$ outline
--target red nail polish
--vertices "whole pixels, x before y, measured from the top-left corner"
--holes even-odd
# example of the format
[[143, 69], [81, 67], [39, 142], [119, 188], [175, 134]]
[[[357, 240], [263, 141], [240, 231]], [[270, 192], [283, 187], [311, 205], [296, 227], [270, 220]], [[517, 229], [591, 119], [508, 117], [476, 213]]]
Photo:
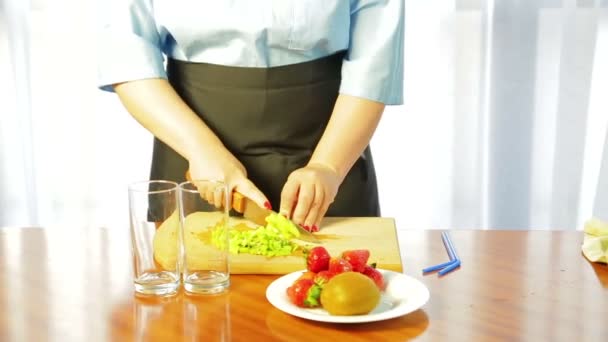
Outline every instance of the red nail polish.
[[314, 232], [318, 232], [319, 231], [319, 227], [317, 225], [313, 225], [312, 227], [312, 231]]
[[271, 206], [270, 202], [266, 201], [264, 204], [264, 207], [269, 210], [272, 210], [272, 206]]

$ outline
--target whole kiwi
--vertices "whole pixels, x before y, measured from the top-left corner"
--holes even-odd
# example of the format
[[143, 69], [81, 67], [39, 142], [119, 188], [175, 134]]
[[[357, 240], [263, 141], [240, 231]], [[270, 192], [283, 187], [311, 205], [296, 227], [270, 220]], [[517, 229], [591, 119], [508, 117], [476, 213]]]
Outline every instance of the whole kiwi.
[[367, 314], [376, 307], [380, 300], [380, 291], [373, 281], [368, 277], [363, 274], [356, 272], [345, 272], [332, 277], [323, 288], [320, 297], [322, 307], [332, 315], [356, 315]]

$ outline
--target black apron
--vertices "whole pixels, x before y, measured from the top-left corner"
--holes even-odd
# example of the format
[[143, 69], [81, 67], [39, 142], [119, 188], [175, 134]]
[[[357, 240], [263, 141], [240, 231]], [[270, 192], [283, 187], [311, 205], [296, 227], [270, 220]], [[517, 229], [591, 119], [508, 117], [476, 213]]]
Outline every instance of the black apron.
[[[308, 62], [271, 68], [230, 67], [212, 64], [187, 62], [169, 59], [167, 69], [169, 81], [180, 96], [201, 118], [245, 167], [249, 178], [269, 199], [273, 208], [279, 208], [282, 188], [291, 172], [306, 165], [323, 133], [330, 117], [337, 97], [341, 79], [341, 66], [344, 53], [340, 53]], [[341, 185], [335, 200], [329, 208], [326, 216], [380, 216], [376, 179], [370, 150], [368, 146], [356, 162]], [[188, 162], [160, 140], [155, 138], [150, 178], [184, 182]]]

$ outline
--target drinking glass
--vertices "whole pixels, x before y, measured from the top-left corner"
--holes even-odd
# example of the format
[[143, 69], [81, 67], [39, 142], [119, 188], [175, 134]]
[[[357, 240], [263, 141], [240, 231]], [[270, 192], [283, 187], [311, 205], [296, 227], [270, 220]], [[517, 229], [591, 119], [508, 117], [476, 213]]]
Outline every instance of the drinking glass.
[[130, 220], [134, 274], [134, 285], [136, 293], [147, 295], [171, 295], [177, 292], [180, 282], [179, 258], [180, 254], [178, 194], [178, 183], [167, 181], [155, 180], [133, 183], [128, 187]]
[[179, 184], [181, 234], [183, 241], [182, 276], [184, 288], [188, 293], [203, 294], [221, 293], [228, 289], [230, 281], [229, 260], [229, 254], [228, 250], [230, 227], [229, 219], [230, 215], [230, 196], [227, 185], [222, 182], [206, 180], [193, 180]]

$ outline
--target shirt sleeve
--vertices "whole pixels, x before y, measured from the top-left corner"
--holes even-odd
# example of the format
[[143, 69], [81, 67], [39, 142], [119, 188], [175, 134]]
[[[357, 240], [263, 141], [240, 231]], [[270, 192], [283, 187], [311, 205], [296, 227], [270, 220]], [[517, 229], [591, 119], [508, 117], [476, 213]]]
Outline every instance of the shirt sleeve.
[[160, 39], [154, 18], [152, 0], [113, 0], [107, 1], [100, 0], [99, 9], [101, 19], [98, 30], [97, 58], [98, 74], [97, 82], [100, 89], [113, 92], [113, 84], [136, 80], [154, 78], [167, 78], [165, 69], [163, 56], [160, 45]]
[[403, 62], [404, 18], [404, 0], [351, 0], [350, 39], [347, 53], [343, 62], [340, 93], [380, 102], [389, 105], [398, 105], [403, 103]]

